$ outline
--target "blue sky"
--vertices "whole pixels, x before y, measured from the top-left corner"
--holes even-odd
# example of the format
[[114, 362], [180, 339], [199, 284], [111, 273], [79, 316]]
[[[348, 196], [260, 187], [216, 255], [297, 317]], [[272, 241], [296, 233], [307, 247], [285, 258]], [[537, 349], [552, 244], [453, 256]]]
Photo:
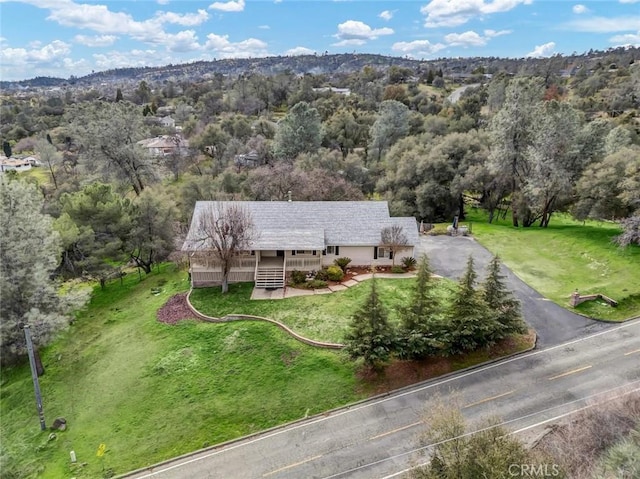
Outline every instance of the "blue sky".
[[115, 1], [49, 0], [0, 0], [0, 80], [16, 80], [45, 75], [67, 78], [71, 75], [81, 76], [96, 71], [131, 66], [152, 66], [235, 57], [360, 52], [428, 59], [444, 57], [493, 56], [507, 57], [546, 56], [628, 45], [640, 46], [640, 0], [573, 1], [563, 0], [458, 0], [388, 1], [228, 0], [212, 1], [188, 0], [121, 0]]

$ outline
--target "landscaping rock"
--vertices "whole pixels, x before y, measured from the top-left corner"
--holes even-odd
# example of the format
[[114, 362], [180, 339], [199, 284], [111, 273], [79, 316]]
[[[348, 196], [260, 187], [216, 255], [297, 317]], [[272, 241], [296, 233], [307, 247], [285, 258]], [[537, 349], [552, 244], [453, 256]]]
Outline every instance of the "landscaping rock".
[[66, 430], [66, 424], [67, 422], [65, 418], [60, 417], [55, 419], [50, 429], [62, 431]]

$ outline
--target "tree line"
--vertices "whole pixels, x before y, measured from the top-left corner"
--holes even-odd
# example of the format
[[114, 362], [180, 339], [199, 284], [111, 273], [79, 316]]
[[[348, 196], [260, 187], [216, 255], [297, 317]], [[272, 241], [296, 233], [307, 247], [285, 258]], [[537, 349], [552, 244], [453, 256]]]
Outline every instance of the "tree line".
[[445, 301], [435, 293], [435, 280], [427, 256], [423, 255], [419, 261], [416, 282], [412, 289], [408, 304], [397, 309], [399, 324], [390, 323], [388, 310], [382, 302], [378, 293], [375, 278], [371, 283], [371, 290], [365, 301], [354, 314], [345, 341], [345, 350], [351, 358], [361, 360], [366, 367], [376, 369], [393, 357], [408, 359], [424, 359], [430, 357], [460, 354], [488, 346], [511, 335], [525, 333], [527, 329], [520, 311], [520, 303], [507, 288], [502, 274], [499, 257], [495, 256], [488, 265], [486, 278], [479, 289], [476, 284], [477, 280], [473, 258], [469, 257], [466, 269], [450, 301]]
[[[623, 228], [620, 244], [638, 243], [640, 239], [640, 139], [636, 118], [640, 100], [640, 62], [602, 63], [564, 79], [552, 60], [514, 76], [496, 71], [477, 88], [468, 88], [455, 104], [446, 99], [456, 86], [437, 71], [366, 67], [356, 73], [298, 76], [286, 71], [269, 76], [251, 73], [235, 76], [214, 75], [207, 80], [157, 83], [142, 81], [134, 87], [117, 90], [70, 89], [54, 95], [2, 96], [0, 134], [5, 154], [37, 154], [43, 166], [39, 175], [5, 175], [2, 194], [9, 194], [18, 182], [36, 183], [27, 194], [34, 195], [41, 221], [58, 236], [52, 278], [92, 278], [104, 284], [129, 263], [147, 272], [179, 246], [197, 200], [286, 200], [290, 191], [294, 200], [388, 199], [392, 215], [413, 216], [426, 222], [449, 221], [456, 214], [462, 219], [469, 204], [485, 209], [490, 222], [509, 215], [515, 227], [549, 226], [555, 212], [568, 212], [576, 217], [618, 220]], [[159, 135], [177, 141], [188, 141], [189, 148], [155, 156], [139, 142]], [[157, 120], [161, 110], [172, 115], [180, 129], [162, 126]], [[20, 236], [16, 218], [6, 217], [2, 232], [12, 228]], [[26, 252], [38, 248], [36, 237], [22, 237]], [[348, 89], [349, 95], [322, 88], [329, 85]], [[239, 160], [250, 156], [251, 165]]]

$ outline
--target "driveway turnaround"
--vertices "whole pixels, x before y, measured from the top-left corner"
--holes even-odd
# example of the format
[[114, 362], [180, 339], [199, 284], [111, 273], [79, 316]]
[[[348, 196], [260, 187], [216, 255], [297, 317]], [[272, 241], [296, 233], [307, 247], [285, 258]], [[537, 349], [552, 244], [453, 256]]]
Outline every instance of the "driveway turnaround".
[[[610, 323], [588, 319], [559, 306], [541, 295], [517, 277], [513, 272], [503, 265], [502, 270], [505, 275], [508, 286], [516, 295], [521, 302], [523, 315], [526, 321], [537, 332], [537, 347], [546, 347], [562, 343], [566, 341], [584, 336], [611, 327]], [[492, 254], [471, 237], [459, 236], [453, 237], [442, 235], [440, 236], [421, 236], [417, 255], [426, 253], [435, 273], [451, 279], [458, 279], [464, 272], [469, 255], [474, 258], [476, 269], [482, 278], [482, 271], [492, 258]], [[568, 296], [572, 291], [566, 291]]]
[[457, 405], [469, 422], [474, 422], [492, 416], [500, 417], [505, 426], [518, 434], [550, 422], [554, 422], [576, 410], [624, 394], [640, 394], [640, 320], [634, 320], [582, 338], [416, 385], [390, 394], [333, 411], [223, 445], [196, 452], [131, 474], [130, 479], [199, 479], [203, 478], [268, 479], [331, 478], [370, 479], [400, 477], [402, 472], [427, 461], [432, 445], [420, 440], [425, 428], [425, 414], [434, 402]]

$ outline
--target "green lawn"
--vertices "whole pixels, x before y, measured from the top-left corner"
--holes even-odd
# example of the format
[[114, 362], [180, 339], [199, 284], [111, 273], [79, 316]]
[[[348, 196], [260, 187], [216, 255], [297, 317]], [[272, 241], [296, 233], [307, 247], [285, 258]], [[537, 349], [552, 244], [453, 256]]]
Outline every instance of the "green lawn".
[[[188, 290], [187, 274], [168, 264], [139, 281], [136, 273], [94, 291], [91, 303], [68, 330], [41, 353], [46, 373], [40, 378], [46, 422], [49, 426], [57, 416], [67, 418], [68, 430], [57, 434], [57, 439], [48, 441], [50, 431], [40, 432], [28, 364], [1, 370], [0, 409], [0, 470], [4, 478], [93, 478], [108, 477], [208, 446], [344, 405], [376, 393], [424, 379], [528, 347], [531, 343], [522, 338], [498, 347], [447, 360], [438, 359], [439, 369], [428, 368], [433, 360], [424, 361], [425, 373], [415, 374], [416, 368], [405, 364], [400, 371], [392, 366], [383, 376], [371, 382], [357, 374], [355, 364], [338, 351], [319, 349], [304, 345], [269, 323], [255, 322], [208, 323], [188, 320], [171, 326], [157, 321], [156, 312], [174, 294]], [[370, 281], [343, 292], [277, 301], [248, 301], [249, 285], [234, 285], [231, 294], [222, 297], [215, 288], [195, 292], [198, 305], [216, 315], [235, 312], [277, 317], [302, 333], [318, 339], [341, 340], [351, 312], [369, 291]], [[413, 279], [391, 279], [378, 281], [381, 297], [390, 309], [407, 297]], [[442, 281], [441, 294], [450, 294], [452, 282]], [[108, 449], [103, 458], [95, 456], [99, 445], [105, 443]], [[69, 451], [75, 451], [79, 464], [70, 465]]]
[[499, 254], [505, 263], [524, 281], [542, 294], [560, 305], [568, 307], [569, 296], [576, 288], [581, 294], [602, 293], [620, 302], [618, 308], [612, 308], [600, 301], [582, 303], [576, 310], [580, 313], [601, 319], [620, 320], [640, 315], [640, 246], [620, 248], [610, 240], [621, 232], [616, 224], [608, 222], [578, 222], [565, 215], [556, 215], [552, 217], [549, 227], [512, 228], [509, 217], [494, 224], [486, 223], [486, 217], [481, 212], [472, 210], [468, 215], [466, 223], [472, 222], [473, 236], [491, 252]]
[[[139, 284], [136, 273], [129, 276], [122, 287], [118, 282], [110, 283], [105, 291], [97, 290], [87, 311], [80, 316], [72, 328], [41, 354], [47, 371], [41, 379], [45, 415], [49, 426], [58, 415], [67, 418], [69, 429], [48, 443], [49, 431], [40, 432], [28, 366], [2, 369], [1, 410], [2, 478], [103, 477], [103, 468], [120, 473], [167, 458], [352, 402], [363, 397], [355, 379], [354, 366], [339, 353], [305, 346], [269, 324], [256, 322], [221, 324], [185, 321], [173, 326], [160, 323], [155, 318], [156, 311], [171, 295], [189, 288], [185, 272], [166, 271], [152, 274]], [[87, 465], [70, 468], [69, 453], [75, 450], [79, 462]], [[103, 459], [95, 456], [99, 443], [106, 443], [108, 450]], [[156, 296], [150, 290], [160, 286], [163, 292]]]
[[[370, 290], [370, 281], [365, 281], [346, 290], [324, 295], [305, 296], [275, 300], [250, 301], [253, 283], [232, 284], [228, 294], [222, 295], [219, 288], [195, 289], [191, 295], [191, 302], [200, 312], [212, 316], [219, 317], [227, 314], [238, 313], [267, 317], [282, 322], [298, 333], [315, 340], [342, 343], [350, 318], [356, 308], [363, 303]], [[389, 310], [391, 319], [394, 321], [396, 308], [401, 305], [406, 305], [409, 300], [411, 288], [416, 281], [412, 278], [397, 278], [391, 279], [377, 280], [378, 290], [382, 301]], [[441, 297], [452, 295], [453, 282], [441, 279], [436, 290]]]

